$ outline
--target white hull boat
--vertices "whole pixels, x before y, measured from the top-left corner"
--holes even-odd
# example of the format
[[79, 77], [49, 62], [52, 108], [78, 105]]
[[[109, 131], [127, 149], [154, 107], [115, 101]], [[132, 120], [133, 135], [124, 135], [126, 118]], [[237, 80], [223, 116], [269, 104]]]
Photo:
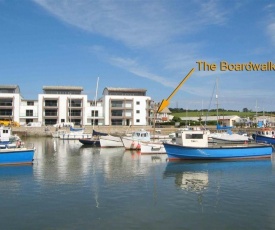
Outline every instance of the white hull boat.
[[59, 138], [62, 140], [77, 140], [87, 138], [91, 138], [92, 136], [92, 134], [89, 134], [81, 132], [72, 132], [68, 133], [65, 133], [60, 135]]
[[121, 137], [109, 135], [107, 136], [100, 136], [99, 138], [100, 142], [100, 146], [104, 148], [105, 146], [105, 148], [112, 147], [122, 147], [124, 146], [122, 141], [121, 138]]

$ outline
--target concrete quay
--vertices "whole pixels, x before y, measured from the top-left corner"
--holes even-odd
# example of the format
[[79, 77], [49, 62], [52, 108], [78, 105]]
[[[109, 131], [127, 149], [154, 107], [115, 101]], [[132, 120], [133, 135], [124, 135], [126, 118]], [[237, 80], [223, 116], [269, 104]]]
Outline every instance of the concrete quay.
[[[175, 132], [178, 128], [171, 126], [167, 127], [155, 128], [155, 129], [151, 126], [130, 126], [132, 127], [124, 126], [96, 126], [93, 128], [97, 131], [107, 133], [111, 135], [124, 135], [127, 133], [131, 133], [138, 130], [143, 129], [149, 131], [150, 131], [152, 135], [156, 130], [160, 130], [162, 135], [166, 135]], [[33, 136], [42, 137], [52, 137], [52, 133], [53, 133], [58, 129], [52, 126], [32, 127], [27, 127], [21, 126], [23, 127], [12, 127], [12, 129], [13, 133], [18, 135], [22, 137], [35, 137]], [[232, 130], [233, 132], [237, 132], [241, 130], [247, 132], [248, 135], [252, 135], [257, 129], [258, 128], [233, 128]], [[84, 133], [92, 133], [93, 127], [91, 126], [84, 126], [85, 130]], [[208, 129], [212, 132], [216, 131], [216, 127], [214, 126], [212, 127], [208, 127]], [[61, 130], [65, 130], [65, 131], [69, 132], [69, 127], [63, 127], [59, 129]], [[80, 127], [76, 127], [74, 128], [78, 128]]]
[[[69, 132], [69, 127], [62, 127], [58, 129], [57, 128], [52, 126], [32, 127], [27, 127], [21, 126], [23, 127], [12, 127], [12, 132], [17, 135], [27, 137], [25, 136], [31, 137], [35, 136], [40, 137], [52, 137], [52, 133], [53, 133], [58, 130], [65, 130], [63, 131]], [[96, 126], [94, 127], [95, 131], [107, 133], [111, 135], [124, 135], [127, 133], [131, 133], [138, 130], [143, 129], [151, 132], [153, 134], [154, 130], [151, 126], [133, 126], [129, 127], [125, 126]], [[161, 134], [165, 135], [176, 131], [177, 129], [178, 128], [171, 127], [168, 127], [164, 128], [156, 128], [155, 130], [161, 130]], [[85, 126], [84, 129], [84, 133], [92, 133], [93, 127], [91, 126]], [[79, 127], [74, 127], [77, 128], [81, 128]]]

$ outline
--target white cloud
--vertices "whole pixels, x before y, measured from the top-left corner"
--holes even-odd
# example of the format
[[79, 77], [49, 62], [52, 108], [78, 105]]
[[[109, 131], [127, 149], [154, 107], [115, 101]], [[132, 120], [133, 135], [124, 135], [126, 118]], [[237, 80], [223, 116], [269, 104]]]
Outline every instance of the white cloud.
[[[217, 2], [213, 0], [207, 2], [203, 1], [196, 4], [190, 3], [186, 1], [160, 1], [156, 0], [146, 1], [123, 1], [101, 0], [58, 0], [32, 0], [41, 6], [61, 20], [69, 24], [90, 32], [94, 33], [123, 42], [126, 45], [130, 47], [139, 47], [154, 46], [171, 41], [178, 36], [187, 36], [191, 31], [195, 31], [205, 24], [219, 24], [224, 22], [224, 13], [218, 6]], [[193, 9], [197, 16], [193, 15], [189, 8]]]

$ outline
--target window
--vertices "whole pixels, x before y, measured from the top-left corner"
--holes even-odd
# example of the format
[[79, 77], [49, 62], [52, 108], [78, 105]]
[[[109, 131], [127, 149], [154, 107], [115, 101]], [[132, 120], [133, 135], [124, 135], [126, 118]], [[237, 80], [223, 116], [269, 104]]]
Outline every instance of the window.
[[91, 121], [91, 125], [98, 125], [98, 119], [95, 119]]
[[139, 114], [140, 112], [140, 110], [136, 110], [136, 113]]
[[34, 102], [32, 101], [27, 101], [27, 106], [33, 106], [34, 104]]
[[136, 101], [136, 105], [140, 105], [140, 101]]
[[92, 110], [91, 112], [91, 116], [94, 117], [98, 117], [98, 111], [96, 110]]
[[3, 116], [12, 116], [12, 109], [1, 109], [0, 111], [0, 115]]
[[121, 101], [112, 101], [111, 103], [111, 107], [121, 107], [119, 108], [123, 107], [123, 102]]
[[45, 119], [45, 125], [53, 125], [57, 123], [57, 120], [55, 119]]
[[45, 100], [45, 106], [47, 106], [56, 107], [57, 105], [57, 100]]
[[33, 110], [26, 110], [26, 116], [33, 116]]
[[186, 139], [203, 139], [203, 134], [186, 134]]
[[82, 103], [83, 102], [79, 99], [70, 99], [69, 102], [69, 106], [72, 107], [81, 107]]
[[139, 123], [140, 121], [140, 119], [136, 119], [136, 122]]
[[12, 106], [13, 104], [13, 100], [11, 99], [0, 99], [0, 106]]
[[111, 125], [122, 125], [122, 120], [120, 119], [111, 119]]
[[111, 112], [111, 116], [121, 116], [119, 117], [123, 116], [123, 111], [121, 110], [112, 110]]
[[47, 110], [49, 109], [45, 110], [45, 116], [57, 116], [57, 110]]
[[69, 112], [69, 116], [81, 116], [81, 110], [70, 110]]

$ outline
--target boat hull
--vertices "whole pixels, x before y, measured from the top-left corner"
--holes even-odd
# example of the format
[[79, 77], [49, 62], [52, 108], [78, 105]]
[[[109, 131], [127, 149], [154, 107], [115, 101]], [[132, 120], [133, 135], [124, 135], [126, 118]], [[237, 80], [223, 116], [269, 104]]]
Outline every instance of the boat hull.
[[140, 141], [139, 140], [135, 140], [130, 137], [123, 137], [122, 140], [124, 146], [126, 150], [139, 150], [140, 148], [140, 143], [139, 145]]
[[149, 142], [143, 143], [145, 142], [140, 142], [140, 148], [139, 152], [142, 154], [164, 154], [166, 153], [163, 143]]
[[0, 165], [23, 164], [32, 164], [33, 162], [35, 149], [19, 148], [15, 148], [13, 149], [1, 149], [0, 152]]
[[252, 138], [257, 142], [262, 142], [270, 144], [273, 144], [274, 146], [275, 142], [275, 138], [271, 137], [264, 136], [262, 135], [252, 134]]
[[124, 146], [122, 141], [120, 137], [114, 136], [102, 136], [98, 138], [100, 139], [100, 145], [102, 148], [115, 147], [122, 147]]
[[96, 147], [101, 147], [100, 144], [100, 143], [99, 139], [85, 138], [81, 139], [78, 139], [80, 140], [78, 141], [84, 145]]
[[272, 145], [252, 145], [236, 146], [232, 146], [224, 147], [226, 146], [206, 147], [199, 148], [195, 147], [190, 147], [182, 146], [174, 144], [164, 143], [164, 146], [169, 159], [170, 160], [223, 160], [240, 159], [263, 158], [271, 157], [272, 151]]

